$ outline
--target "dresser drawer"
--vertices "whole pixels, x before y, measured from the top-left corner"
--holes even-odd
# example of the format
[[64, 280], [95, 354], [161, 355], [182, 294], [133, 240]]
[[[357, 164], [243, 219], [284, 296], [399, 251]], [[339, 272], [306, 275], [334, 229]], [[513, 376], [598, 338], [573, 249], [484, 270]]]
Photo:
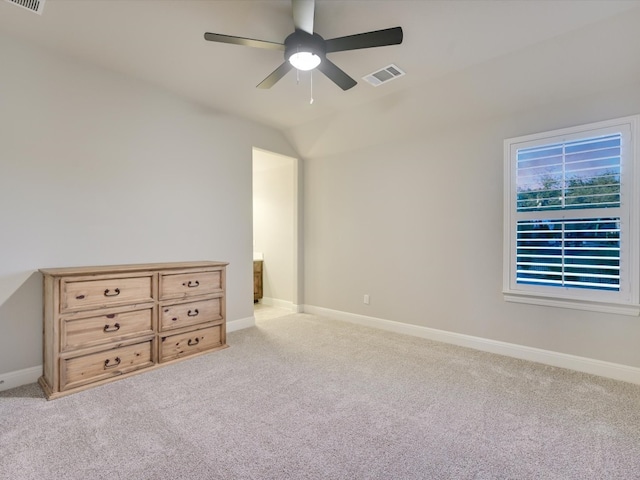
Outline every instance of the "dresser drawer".
[[160, 300], [183, 298], [191, 296], [205, 295], [223, 292], [223, 280], [222, 271], [217, 271], [212, 271], [169, 274], [161, 274], [160, 279]]
[[117, 376], [153, 365], [152, 354], [152, 339], [146, 342], [121, 347], [74, 358], [61, 359], [60, 390], [70, 389], [82, 385]]
[[179, 328], [196, 324], [215, 321], [223, 319], [220, 298], [215, 298], [207, 300], [169, 305], [163, 305], [161, 308], [160, 324], [159, 328], [162, 331]]
[[64, 351], [87, 347], [153, 333], [152, 314], [151, 308], [143, 310], [122, 312], [86, 318], [80, 318], [64, 319], [61, 323], [61, 350]]
[[64, 312], [85, 310], [134, 303], [153, 302], [152, 287], [152, 275], [146, 276], [115, 278], [77, 279], [61, 279], [61, 288], [60, 311]]
[[160, 341], [159, 362], [165, 362], [171, 360], [206, 351], [223, 345], [222, 338], [222, 325], [215, 326], [171, 336], [167, 336], [161, 337]]

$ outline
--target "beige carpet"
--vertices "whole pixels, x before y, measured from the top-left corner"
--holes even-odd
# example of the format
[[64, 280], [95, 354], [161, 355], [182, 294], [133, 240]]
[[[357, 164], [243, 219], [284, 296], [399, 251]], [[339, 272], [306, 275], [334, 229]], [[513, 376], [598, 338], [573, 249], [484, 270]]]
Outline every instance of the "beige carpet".
[[264, 303], [254, 303], [254, 317], [258, 323], [270, 320], [291, 314], [293, 311], [283, 308], [281, 308], [263, 304]]
[[640, 386], [615, 381], [301, 314], [295, 314], [260, 322], [257, 327], [229, 334], [230, 348], [47, 403], [35, 384], [0, 393], [0, 479], [484, 479], [640, 479]]

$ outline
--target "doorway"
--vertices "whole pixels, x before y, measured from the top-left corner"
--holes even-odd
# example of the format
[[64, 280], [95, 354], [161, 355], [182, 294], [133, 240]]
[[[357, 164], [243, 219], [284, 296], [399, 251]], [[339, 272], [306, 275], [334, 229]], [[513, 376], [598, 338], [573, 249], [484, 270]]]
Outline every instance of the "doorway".
[[296, 312], [301, 311], [299, 281], [300, 255], [299, 240], [299, 213], [299, 159], [259, 149], [253, 148], [253, 248], [254, 262], [261, 262], [262, 280], [262, 291], [260, 297], [254, 305], [254, 316], [257, 320], [274, 318]]

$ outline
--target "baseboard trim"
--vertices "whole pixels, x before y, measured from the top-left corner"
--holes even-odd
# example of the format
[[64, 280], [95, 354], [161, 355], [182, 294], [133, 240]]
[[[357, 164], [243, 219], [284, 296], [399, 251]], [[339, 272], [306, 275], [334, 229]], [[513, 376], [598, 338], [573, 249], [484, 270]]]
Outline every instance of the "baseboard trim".
[[499, 341], [420, 326], [334, 310], [304, 304], [304, 312], [360, 325], [413, 336], [511, 357], [600, 376], [636, 384], [640, 384], [640, 368], [556, 352]]
[[248, 328], [254, 327], [256, 325], [255, 321], [255, 317], [251, 316], [252, 317], [248, 317], [232, 321], [228, 321], [226, 325], [226, 331], [231, 332], [243, 329]]
[[[545, 350], [451, 332], [361, 315], [355, 314], [308, 305], [297, 306], [296, 311], [317, 315], [360, 325], [413, 336], [474, 349], [582, 372], [640, 385], [640, 368]], [[0, 392], [24, 385], [37, 382], [42, 373], [42, 365], [0, 374]], [[227, 322], [227, 333], [255, 326], [255, 317], [248, 317], [241, 319]]]
[[38, 378], [42, 375], [43, 369], [42, 365], [32, 367], [16, 371], [0, 374], [0, 391], [4, 391], [24, 385], [37, 382]]
[[260, 301], [263, 305], [268, 306], [285, 309], [297, 313], [302, 313], [302, 306], [294, 304], [293, 302], [267, 297], [263, 297]]

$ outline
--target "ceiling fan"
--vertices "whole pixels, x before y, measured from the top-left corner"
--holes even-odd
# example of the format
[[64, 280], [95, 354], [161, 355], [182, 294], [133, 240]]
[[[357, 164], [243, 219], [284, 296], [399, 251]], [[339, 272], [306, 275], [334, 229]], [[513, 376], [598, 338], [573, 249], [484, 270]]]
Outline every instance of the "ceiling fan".
[[292, 9], [295, 31], [287, 37], [283, 43], [274, 42], [207, 32], [203, 35], [206, 40], [211, 41], [274, 50], [284, 50], [285, 61], [259, 84], [256, 88], [269, 89], [293, 68], [304, 71], [318, 69], [343, 90], [348, 90], [358, 83], [327, 58], [325, 54], [343, 51], [401, 44], [403, 39], [403, 32], [401, 27], [397, 27], [340, 37], [326, 40], [314, 31], [314, 22], [315, 0], [292, 0]]

